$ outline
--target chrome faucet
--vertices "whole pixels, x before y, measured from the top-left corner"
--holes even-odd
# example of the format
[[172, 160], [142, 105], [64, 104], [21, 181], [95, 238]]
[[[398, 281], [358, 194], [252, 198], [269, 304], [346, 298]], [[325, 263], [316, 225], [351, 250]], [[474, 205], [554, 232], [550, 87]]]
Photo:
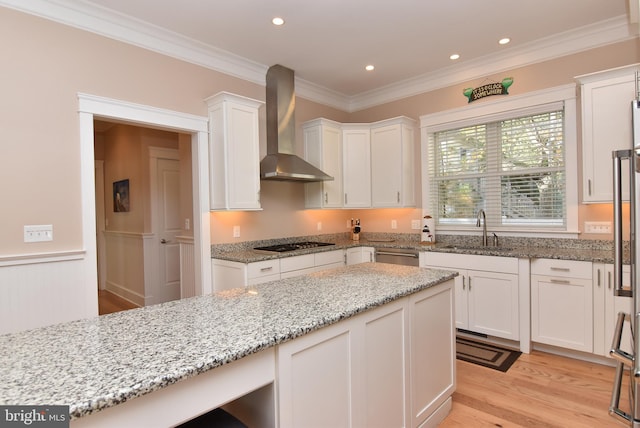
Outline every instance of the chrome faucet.
[[476, 227], [481, 227], [481, 222], [482, 224], [483, 230], [482, 243], [483, 247], [488, 245], [487, 231], [486, 224], [486, 215], [484, 210], [480, 209], [478, 212], [477, 217]]

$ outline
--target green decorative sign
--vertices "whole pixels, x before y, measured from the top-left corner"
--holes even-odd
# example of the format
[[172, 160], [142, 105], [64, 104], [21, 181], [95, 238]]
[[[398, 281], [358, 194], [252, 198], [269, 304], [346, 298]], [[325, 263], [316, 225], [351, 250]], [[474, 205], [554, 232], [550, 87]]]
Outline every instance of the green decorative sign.
[[508, 95], [508, 88], [513, 84], [513, 78], [509, 77], [503, 79], [501, 83], [496, 83], [496, 82], [483, 85], [477, 88], [464, 88], [463, 93], [468, 99], [469, 104], [473, 101], [483, 98], [494, 95]]

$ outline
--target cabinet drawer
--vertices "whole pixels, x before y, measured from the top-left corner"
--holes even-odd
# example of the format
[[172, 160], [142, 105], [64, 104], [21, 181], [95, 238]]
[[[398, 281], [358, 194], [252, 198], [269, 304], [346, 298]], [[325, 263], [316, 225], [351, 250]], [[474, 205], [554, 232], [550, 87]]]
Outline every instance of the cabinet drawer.
[[249, 263], [247, 267], [247, 275], [248, 279], [257, 278], [270, 275], [279, 274], [280, 272], [280, 259], [273, 259], [260, 262]]
[[314, 267], [315, 260], [313, 254], [308, 254], [299, 256], [287, 257], [280, 259], [280, 269], [281, 273], [311, 268]]
[[318, 253], [314, 254], [315, 258], [315, 266], [319, 266], [336, 263], [340, 263], [344, 264], [344, 250], [334, 250], [336, 251], [331, 251]]
[[535, 259], [531, 261], [531, 274], [559, 277], [565, 277], [589, 279], [592, 279], [592, 263], [584, 261], [558, 260], [554, 259]]

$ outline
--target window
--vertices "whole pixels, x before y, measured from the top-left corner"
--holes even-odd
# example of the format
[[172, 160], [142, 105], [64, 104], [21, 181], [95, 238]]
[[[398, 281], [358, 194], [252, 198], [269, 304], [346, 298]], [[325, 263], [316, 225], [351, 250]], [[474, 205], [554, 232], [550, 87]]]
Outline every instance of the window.
[[484, 209], [489, 227], [522, 230], [567, 230], [567, 199], [565, 141], [565, 113], [561, 102], [522, 113], [515, 111], [501, 114], [501, 118], [482, 123], [470, 123], [466, 120], [463, 126], [433, 131], [428, 135], [427, 150], [430, 211], [440, 226], [456, 227], [475, 226], [478, 211]]

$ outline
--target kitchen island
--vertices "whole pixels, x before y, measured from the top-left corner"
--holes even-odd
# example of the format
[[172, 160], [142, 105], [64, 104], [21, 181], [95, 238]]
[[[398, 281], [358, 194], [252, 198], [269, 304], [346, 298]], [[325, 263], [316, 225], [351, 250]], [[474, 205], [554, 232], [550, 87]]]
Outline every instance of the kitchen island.
[[[455, 342], [453, 324], [453, 272], [383, 264], [367, 263], [267, 283], [247, 289], [239, 289], [8, 335], [0, 336], [0, 405], [69, 405], [72, 426], [172, 426], [239, 398], [253, 394], [260, 410], [252, 416], [261, 426], [300, 426], [305, 417], [331, 416], [336, 421], [351, 426], [366, 426], [368, 421], [382, 416], [399, 418], [404, 426], [418, 426], [431, 418], [432, 424], [447, 414], [455, 382]], [[306, 394], [297, 394], [311, 386], [317, 389]]]

